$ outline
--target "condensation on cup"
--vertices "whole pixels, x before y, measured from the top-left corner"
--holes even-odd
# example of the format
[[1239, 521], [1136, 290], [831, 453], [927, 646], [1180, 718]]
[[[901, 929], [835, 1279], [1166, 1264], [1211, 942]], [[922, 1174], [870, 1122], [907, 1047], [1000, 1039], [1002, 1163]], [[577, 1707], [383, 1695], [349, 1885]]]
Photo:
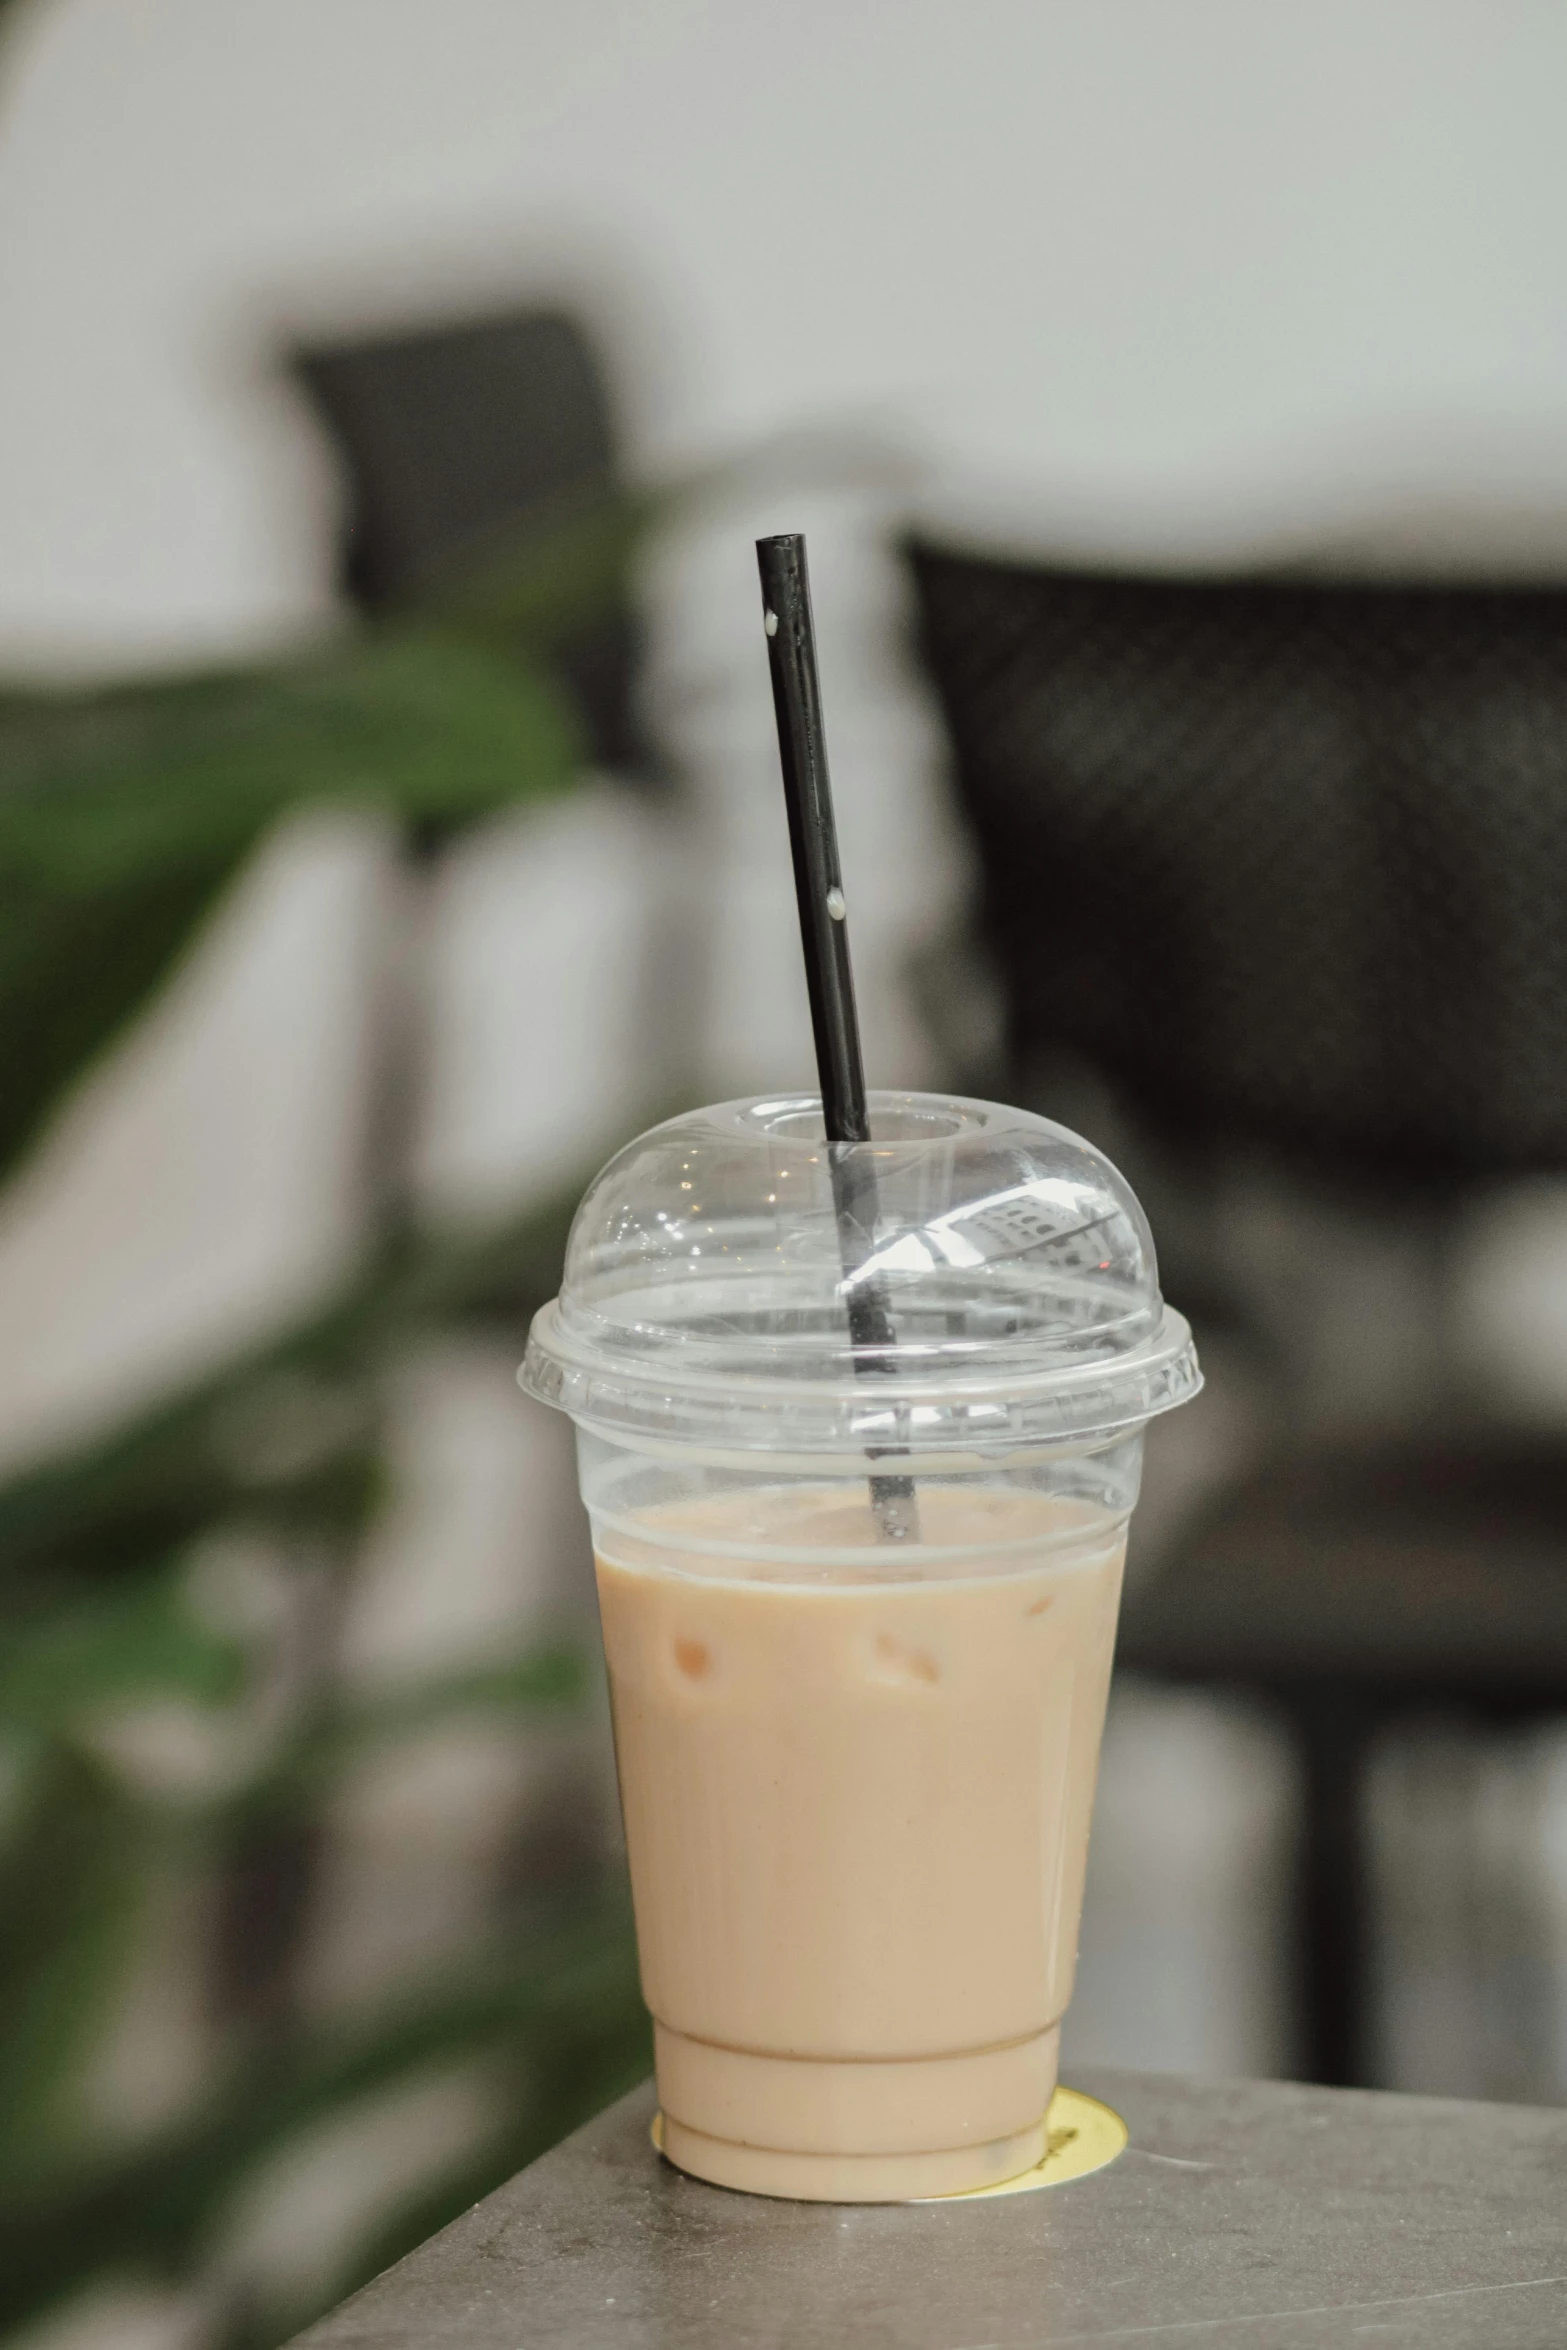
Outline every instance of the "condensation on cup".
[[[572, 1229], [560, 1295], [534, 1321], [521, 1383], [577, 1423], [582, 1494], [591, 1520], [644, 1994], [653, 2016], [665, 2152], [685, 2171], [729, 2187], [812, 2200], [895, 2201], [997, 2184], [1039, 2161], [1072, 1972], [1129, 1514], [1137, 1498], [1145, 1424], [1201, 1385], [1188, 1325], [1162, 1302], [1148, 1223], [1127, 1183], [1090, 1144], [1042, 1118], [982, 1101], [874, 1093], [869, 1144], [828, 1146], [814, 1097], [722, 1103], [656, 1127], [616, 1156], [587, 1192]], [[876, 1217], [848, 1271], [830, 1151], [870, 1159]], [[854, 1282], [876, 1284], [882, 1345], [854, 1345], [849, 1310]], [[891, 1476], [912, 1501], [894, 1520], [872, 1498]]]

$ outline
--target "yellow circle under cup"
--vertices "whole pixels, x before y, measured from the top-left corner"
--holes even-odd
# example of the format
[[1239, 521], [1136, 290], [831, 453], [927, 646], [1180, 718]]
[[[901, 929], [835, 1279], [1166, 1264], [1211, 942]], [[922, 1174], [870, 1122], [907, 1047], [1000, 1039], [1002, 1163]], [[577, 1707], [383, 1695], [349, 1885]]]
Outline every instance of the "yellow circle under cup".
[[[971, 2201], [1028, 2192], [1063, 2184], [1103, 2168], [1115, 2160], [1128, 2144], [1128, 2126], [1110, 2107], [1082, 2093], [1058, 2085], [1046, 2115], [1046, 2153], [1034, 2166], [1005, 2181], [948, 2195], [911, 2199], [920, 2202]], [[663, 2117], [661, 2111], [654, 2115], [650, 2131], [653, 2146], [663, 2154]]]
[[1112, 2108], [1080, 2092], [1060, 2085], [1055, 2092], [1046, 2116], [1047, 2141], [1044, 2158], [1028, 2170], [1000, 2184], [965, 2190], [953, 2195], [919, 2199], [929, 2201], [973, 2200], [1017, 2194], [1066, 2183], [1105, 2167], [1119, 2156], [1128, 2143], [1128, 2126]]

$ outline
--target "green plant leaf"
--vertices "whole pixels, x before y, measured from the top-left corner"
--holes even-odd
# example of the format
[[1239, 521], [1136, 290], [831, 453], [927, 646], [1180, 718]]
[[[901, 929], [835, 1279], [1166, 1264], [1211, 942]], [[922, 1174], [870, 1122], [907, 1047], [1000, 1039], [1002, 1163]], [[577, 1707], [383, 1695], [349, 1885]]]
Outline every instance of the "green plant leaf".
[[59, 2169], [70, 2142], [62, 2101], [124, 1970], [144, 1891], [147, 1827], [104, 1770], [82, 1753], [57, 1745], [33, 1768], [24, 1799], [24, 1817], [0, 1856], [0, 2116], [0, 2205], [12, 2191], [33, 2192]]
[[65, 1735], [102, 1708], [140, 1699], [176, 1697], [212, 1706], [237, 1696], [246, 1679], [246, 1660], [240, 1644], [204, 1626], [189, 1604], [182, 1575], [176, 1568], [152, 1579], [123, 1580], [118, 1586], [62, 1597], [56, 1584], [19, 1593], [14, 1581], [7, 1588], [5, 1613], [0, 1615], [0, 1725], [34, 1735]]
[[563, 703], [541, 670], [442, 633], [399, 631], [357, 636], [280, 667], [147, 683], [85, 697], [11, 695], [0, 701], [0, 1172], [18, 1157], [65, 1086], [147, 998], [266, 829], [289, 809], [308, 803], [368, 802], [389, 807], [422, 831], [451, 829], [512, 801], [557, 792], [576, 774], [577, 742]]

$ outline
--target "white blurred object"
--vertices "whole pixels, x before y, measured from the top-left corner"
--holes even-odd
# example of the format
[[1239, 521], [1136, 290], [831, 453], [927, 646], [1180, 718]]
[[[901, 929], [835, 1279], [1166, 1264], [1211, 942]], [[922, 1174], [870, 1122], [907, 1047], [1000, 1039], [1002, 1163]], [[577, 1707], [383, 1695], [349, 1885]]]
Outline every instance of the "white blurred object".
[[1375, 1892], [1374, 2062], [1377, 2085], [1425, 2094], [1536, 2103], [1567, 2103], [1567, 1721], [1504, 1732], [1453, 1719], [1412, 1722], [1386, 1736], [1375, 1759], [1368, 1795]]
[[1473, 2098], [1487, 2095], [1479, 1911], [1484, 1895], [1475, 1815], [1480, 1763], [1478, 1743], [1462, 1726], [1437, 1723], [1405, 1726], [1383, 1739], [1373, 1759], [1366, 1797], [1371, 1857], [1374, 1986], [1371, 2037], [1373, 2073], [1379, 2084], [1415, 2093]]
[[[603, 780], [559, 801], [507, 813], [459, 841], [442, 862], [426, 926], [420, 1014], [426, 1083], [416, 1122], [412, 1175], [418, 1205], [443, 1223], [503, 1217], [556, 1188], [581, 1181], [608, 1151], [672, 1105], [696, 1054], [678, 834], [630, 787]], [[532, 1639], [566, 1631], [591, 1642], [592, 1576], [569, 1427], [518, 1394], [513, 1354], [484, 1343], [448, 1342], [405, 1368], [397, 1385], [392, 1450], [394, 1505], [364, 1553], [341, 1631], [341, 1666], [349, 1686], [365, 1693], [515, 1654]], [[336, 1803], [303, 1972], [306, 2000], [327, 2011], [414, 1978], [480, 1940], [497, 1914], [502, 1865], [527, 1832], [574, 1835], [585, 1852], [604, 1832], [613, 1801], [606, 1726], [596, 1713], [566, 1729], [473, 1718], [403, 1742], [394, 1758], [366, 1761]]]
[[1567, 2103], [1567, 1722], [1558, 1722], [1537, 1734], [1534, 1749], [1537, 1792], [1538, 1870], [1537, 1881], [1542, 1932], [1550, 1990], [1545, 2052], [1548, 2065], [1549, 2095], [1557, 2102]]
[[[518, 1393], [511, 1354], [490, 1344], [449, 1342], [404, 1368], [396, 1386], [392, 1449], [393, 1505], [365, 1551], [341, 1627], [340, 1664], [347, 1688], [361, 1697], [388, 1694], [427, 1678], [506, 1661], [546, 1636], [594, 1641], [591, 1552], [577, 1495], [570, 1425]], [[305, 2001], [322, 2012], [353, 2008], [481, 1944], [498, 1912], [500, 1871], [507, 1852], [531, 1824], [576, 1835], [585, 1851], [603, 1833], [613, 1797], [607, 1730], [598, 1712], [557, 1725], [475, 1714], [400, 1740], [390, 1757], [367, 1756], [334, 1802], [302, 1976]]]
[[6, 1196], [0, 1219], [0, 1464], [80, 1435], [276, 1328], [344, 1274], [360, 1241], [364, 1204], [361, 1157], [377, 966], [397, 889], [389, 828], [375, 815], [319, 809], [287, 821], [260, 850], [166, 992], [70, 1102]]
[[1490, 1410], [1511, 1416], [1567, 1425], [1567, 1178], [1544, 1177], [1505, 1186], [1488, 1195], [1468, 1216], [1454, 1268], [1453, 1338], [1467, 1376]]
[[598, 780], [560, 800], [510, 811], [461, 838], [442, 859], [430, 911], [423, 978], [429, 1075], [414, 1154], [414, 1181], [423, 1206], [448, 1219], [503, 1214], [530, 1196], [583, 1175], [650, 1116], [667, 1113], [695, 1058], [695, 1015], [682, 943], [683, 878], [669, 817], [631, 787]]
[[377, 2228], [448, 2172], [470, 2163], [506, 2119], [506, 2090], [480, 2067], [454, 2065], [360, 2102], [292, 2142], [240, 2190], [213, 2263], [217, 2279], [272, 2312], [312, 2312], [341, 2282], [346, 2263], [358, 2256]]
[[1119, 1680], [1113, 1694], [1103, 1747], [1075, 1989], [1063, 2030], [1063, 2066], [1105, 2064], [1156, 2071], [1263, 2077], [1281, 2074], [1289, 2063], [1285, 2006], [1285, 1881], [1295, 1817], [1295, 1784], [1285, 1741], [1260, 1716], [1240, 1705]]
[[1442, 1212], [1409, 1200], [1391, 1217], [1382, 1201], [1243, 1152], [1218, 1154], [1203, 1191], [1213, 1264], [1260, 1340], [1259, 1363], [1271, 1358], [1272, 1409], [1286, 1411], [1290, 1438], [1405, 1428], [1442, 1404], [1450, 1379], [1444, 1245], [1447, 1224]]
[[347, 1600], [338, 1652], [345, 1683], [362, 1692], [391, 1689], [426, 1675], [486, 1665], [540, 1626], [578, 1620], [594, 1608], [587, 1528], [575, 1496], [571, 1426], [518, 1393], [513, 1350], [481, 1341], [445, 1340], [400, 1369], [392, 1394], [393, 1504], [367, 1544]]

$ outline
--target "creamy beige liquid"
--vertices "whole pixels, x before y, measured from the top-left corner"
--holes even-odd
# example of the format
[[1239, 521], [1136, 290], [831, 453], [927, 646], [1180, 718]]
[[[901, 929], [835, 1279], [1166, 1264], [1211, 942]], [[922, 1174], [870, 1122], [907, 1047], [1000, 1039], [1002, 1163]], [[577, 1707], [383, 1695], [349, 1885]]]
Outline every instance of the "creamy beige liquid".
[[810, 1490], [684, 1502], [599, 1531], [598, 1579], [645, 1993], [658, 2027], [659, 2078], [672, 2154], [702, 2174], [781, 2193], [871, 2196], [944, 2191], [1028, 2166], [1054, 2079], [1055, 2030], [1070, 1995], [1090, 1817], [1121, 1577], [1125, 1525], [1036, 1492], [920, 1487], [921, 1549], [911, 1557], [878, 1546], [868, 1503]]

